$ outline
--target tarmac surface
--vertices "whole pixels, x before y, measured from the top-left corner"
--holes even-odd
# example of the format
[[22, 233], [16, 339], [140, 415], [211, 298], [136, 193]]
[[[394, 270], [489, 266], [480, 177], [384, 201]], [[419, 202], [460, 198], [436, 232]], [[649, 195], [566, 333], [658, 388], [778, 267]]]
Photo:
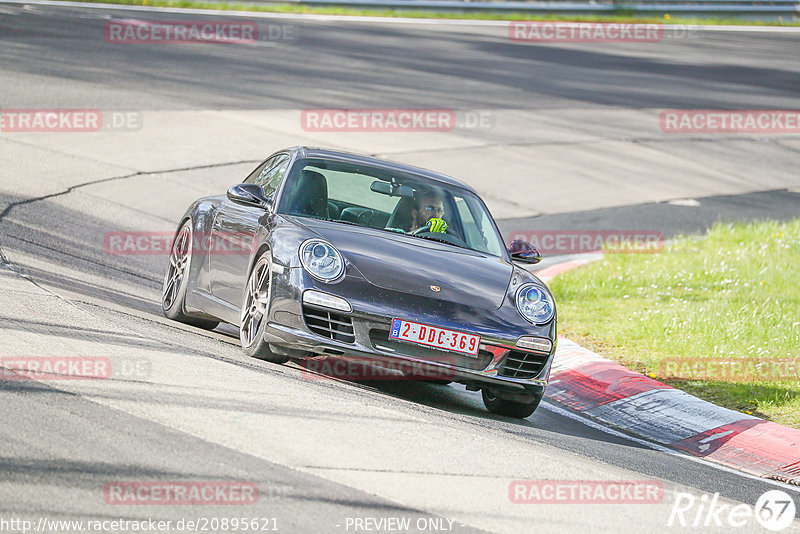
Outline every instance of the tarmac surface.
[[[332, 146], [430, 167], [466, 180], [484, 197], [503, 228], [652, 228], [668, 234], [703, 231], [712, 221], [796, 216], [800, 136], [790, 134], [674, 135], [659, 130], [659, 113], [666, 108], [800, 109], [799, 36], [767, 33], [707, 33], [655, 43], [514, 43], [504, 27], [308, 21], [300, 18], [258, 19], [259, 28], [293, 26], [295, 38], [244, 44], [111, 44], [103, 39], [104, 24], [111, 20], [197, 20], [201, 16], [0, 3], [0, 112], [23, 108], [84, 108], [133, 113], [123, 124], [92, 133], [0, 132], [0, 312], [0, 357], [43, 356], [108, 358], [116, 372], [107, 380], [0, 381], [2, 451], [0, 455], [0, 519], [125, 519], [274, 518], [281, 532], [357, 531], [355, 518], [407, 517], [421, 531], [556, 532], [682, 531], [668, 524], [677, 493], [720, 494], [723, 503], [754, 505], [762, 492], [780, 487], [800, 503], [798, 491], [653, 448], [622, 434], [593, 426], [547, 402], [528, 420], [518, 421], [488, 414], [477, 395], [460, 386], [402, 382], [358, 384], [309, 377], [294, 363], [278, 366], [245, 357], [230, 326], [208, 332], [166, 320], [159, 310], [166, 255], [117, 256], [104, 250], [104, 236], [113, 231], [171, 231], [192, 199], [225, 191], [274, 150], [297, 144]], [[315, 132], [301, 127], [303, 108], [452, 108], [462, 122], [450, 132]], [[259, 488], [258, 503], [245, 506], [109, 505], [103, 489], [116, 481], [253, 481]], [[513, 504], [508, 495], [513, 480], [656, 480], [666, 489], [661, 504]], [[466, 122], [487, 112], [488, 127], [470, 127]], [[762, 531], [754, 519], [741, 532]]]

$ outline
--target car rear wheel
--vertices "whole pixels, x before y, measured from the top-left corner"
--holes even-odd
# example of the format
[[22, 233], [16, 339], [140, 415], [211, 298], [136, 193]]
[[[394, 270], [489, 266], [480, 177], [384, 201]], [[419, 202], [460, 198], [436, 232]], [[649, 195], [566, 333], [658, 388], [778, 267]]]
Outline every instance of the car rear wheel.
[[174, 237], [170, 251], [169, 261], [162, 289], [162, 311], [167, 318], [202, 328], [211, 330], [219, 325], [219, 321], [197, 318], [186, 315], [184, 308], [185, 298], [191, 264], [193, 236], [191, 221], [186, 221], [180, 228]]
[[499, 396], [496, 392], [485, 387], [482, 391], [482, 395], [485, 406], [490, 412], [501, 415], [517, 418], [526, 418], [533, 414], [542, 399], [542, 395], [531, 395], [531, 403], [526, 403], [504, 399]]
[[244, 292], [240, 324], [240, 342], [245, 353], [252, 357], [276, 363], [284, 363], [288, 361], [289, 357], [273, 353], [263, 338], [264, 329], [267, 323], [271, 290], [271, 256], [268, 250], [258, 258], [250, 274]]

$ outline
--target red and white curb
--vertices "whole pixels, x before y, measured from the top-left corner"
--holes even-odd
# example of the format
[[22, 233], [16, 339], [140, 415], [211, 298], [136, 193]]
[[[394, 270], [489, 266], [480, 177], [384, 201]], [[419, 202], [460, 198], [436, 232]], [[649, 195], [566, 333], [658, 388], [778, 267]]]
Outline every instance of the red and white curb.
[[572, 256], [567, 261], [563, 261], [533, 272], [540, 279], [547, 283], [560, 274], [594, 261], [602, 259], [603, 253], [585, 253]]
[[566, 262], [557, 264], [535, 272], [536, 276], [546, 282], [550, 281], [558, 275], [588, 263], [580, 260], [571, 260]]
[[[548, 398], [589, 418], [654, 442], [754, 475], [800, 486], [800, 430], [791, 428], [718, 406], [631, 370], [601, 356], [563, 337], [559, 337], [546, 394]], [[560, 274], [597, 259], [597, 254], [557, 264], [537, 272], [538, 277], [547, 281]]]
[[[604, 424], [668, 447], [757, 476], [800, 486], [800, 430], [791, 428], [715, 405], [643, 375], [605, 358], [560, 336], [546, 394], [548, 399]], [[540, 271], [537, 275], [549, 278], [583, 263], [573, 261], [550, 267], [548, 273]]]
[[606, 359], [565, 338], [560, 338], [547, 391], [547, 398], [591, 418], [641, 437], [754, 475], [800, 485], [800, 431], [712, 404]]

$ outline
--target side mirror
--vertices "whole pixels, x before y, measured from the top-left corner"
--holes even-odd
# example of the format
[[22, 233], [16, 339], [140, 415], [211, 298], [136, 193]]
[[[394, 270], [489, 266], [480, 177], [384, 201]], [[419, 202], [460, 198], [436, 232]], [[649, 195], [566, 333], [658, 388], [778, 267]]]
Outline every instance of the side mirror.
[[508, 248], [512, 261], [530, 264], [535, 264], [541, 262], [542, 256], [537, 248], [529, 242], [517, 239], [510, 244]]
[[258, 184], [250, 183], [243, 183], [231, 187], [227, 192], [227, 197], [233, 202], [249, 206], [259, 207], [265, 209], [270, 209], [272, 205], [272, 201], [264, 195], [263, 189]]

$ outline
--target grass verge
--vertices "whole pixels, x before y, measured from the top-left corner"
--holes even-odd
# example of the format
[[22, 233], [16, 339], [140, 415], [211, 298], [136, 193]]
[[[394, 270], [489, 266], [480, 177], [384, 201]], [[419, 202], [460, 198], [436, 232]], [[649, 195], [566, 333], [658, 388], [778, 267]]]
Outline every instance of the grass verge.
[[560, 333], [606, 357], [719, 405], [800, 429], [800, 237], [800, 219], [786, 223], [766, 222], [715, 225], [704, 237], [678, 237], [657, 254], [607, 254], [604, 259], [561, 275], [550, 284], [558, 305]]
[[453, 12], [449, 11], [380, 9], [368, 9], [344, 7], [317, 7], [295, 4], [249, 4], [218, 2], [179, 0], [73, 0], [77, 2], [179, 8], [187, 8], [245, 12], [311, 14], [386, 17], [453, 19], [465, 20], [538, 21], [605, 22], [651, 23], [662, 24], [691, 25], [800, 26], [800, 20], [761, 21], [732, 18], [688, 18], [672, 17], [668, 12], [658, 16], [633, 16], [622, 11], [618, 14], [598, 15], [574, 15], [564, 14], [542, 15], [522, 13]]

